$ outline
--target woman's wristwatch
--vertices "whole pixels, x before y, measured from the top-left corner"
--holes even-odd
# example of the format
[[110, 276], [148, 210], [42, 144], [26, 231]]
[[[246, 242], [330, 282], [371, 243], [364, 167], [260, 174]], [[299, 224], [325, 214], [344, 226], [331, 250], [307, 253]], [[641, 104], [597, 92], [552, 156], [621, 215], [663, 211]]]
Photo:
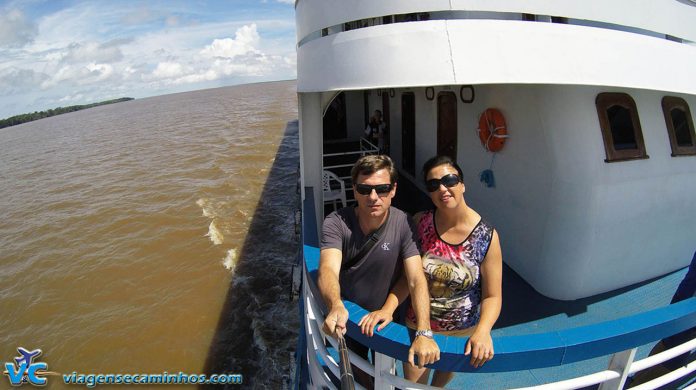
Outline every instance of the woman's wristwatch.
[[432, 330], [428, 329], [426, 330], [417, 330], [415, 333], [415, 337], [422, 336], [426, 337], [427, 338], [433, 339], [433, 335]]

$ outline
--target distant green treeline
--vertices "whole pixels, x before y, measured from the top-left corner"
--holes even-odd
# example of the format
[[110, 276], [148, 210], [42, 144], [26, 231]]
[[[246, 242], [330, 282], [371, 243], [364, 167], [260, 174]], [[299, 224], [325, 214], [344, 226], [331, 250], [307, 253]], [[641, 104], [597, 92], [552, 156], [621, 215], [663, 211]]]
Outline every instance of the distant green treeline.
[[2, 128], [20, 124], [44, 118], [62, 114], [94, 107], [97, 106], [122, 102], [135, 99], [128, 97], [84, 105], [77, 105], [65, 107], [60, 107], [43, 111], [13, 116], [6, 119], [0, 120], [0, 128]]

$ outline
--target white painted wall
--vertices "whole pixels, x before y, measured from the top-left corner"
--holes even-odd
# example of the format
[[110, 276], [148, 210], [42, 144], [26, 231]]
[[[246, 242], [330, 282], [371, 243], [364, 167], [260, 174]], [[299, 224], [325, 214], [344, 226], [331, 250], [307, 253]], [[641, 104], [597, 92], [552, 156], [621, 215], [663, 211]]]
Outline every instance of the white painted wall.
[[[532, 88], [521, 86], [475, 86], [476, 100], [470, 104], [460, 103], [458, 150], [458, 160], [464, 171], [464, 178], [467, 190], [465, 195], [470, 206], [477, 210], [498, 229], [503, 247], [505, 261], [534, 286], [534, 276], [538, 271], [538, 256], [545, 240], [556, 238], [545, 236], [548, 200], [554, 166], [544, 136], [539, 130], [541, 126], [540, 115], [536, 112], [539, 108], [535, 102], [536, 96]], [[511, 136], [507, 141], [504, 149], [495, 156], [485, 150], [481, 144], [476, 131], [480, 115], [487, 108], [498, 108], [505, 117]], [[496, 188], [486, 188], [478, 177], [482, 171], [490, 168], [493, 161]]]
[[390, 143], [390, 156], [398, 168], [402, 167], [402, 150], [401, 133], [402, 129], [401, 108], [401, 96], [404, 89], [396, 89], [394, 98], [390, 98], [390, 136], [391, 134]]
[[310, 186], [314, 188], [315, 210], [315, 214], [317, 217], [317, 226], [321, 226], [321, 222], [323, 214], [322, 206], [322, 179], [321, 175], [322, 163], [323, 136], [322, 132], [323, 124], [323, 103], [322, 94], [316, 93], [298, 93], [298, 106], [300, 149], [300, 166], [301, 176], [302, 198], [304, 201], [306, 195], [304, 190], [305, 186]]
[[[619, 281], [636, 282], [674, 270], [687, 264], [696, 249], [694, 234], [696, 230], [696, 204], [693, 200], [693, 195], [696, 191], [696, 157], [671, 157], [671, 150], [661, 106], [662, 93], [647, 91], [635, 91], [623, 90], [634, 98], [639, 112], [649, 159], [644, 160], [610, 164], [595, 162], [589, 175], [592, 183], [593, 210], [598, 219], [592, 222], [595, 259], [587, 267], [597, 269], [603, 265], [606, 271], [594, 276], [597, 285]], [[696, 106], [696, 97], [683, 96], [692, 108]], [[613, 245], [613, 242], [623, 242], [627, 245]], [[630, 272], [621, 264], [630, 264]], [[588, 220], [587, 231], [591, 227]], [[586, 274], [592, 269], [585, 269]]]
[[425, 96], [425, 88], [414, 88], [416, 112], [416, 157], [415, 182], [421, 183], [421, 178], [422, 166], [428, 159], [436, 154], [437, 148], [437, 95], [440, 90], [436, 90], [434, 100], [428, 101]]

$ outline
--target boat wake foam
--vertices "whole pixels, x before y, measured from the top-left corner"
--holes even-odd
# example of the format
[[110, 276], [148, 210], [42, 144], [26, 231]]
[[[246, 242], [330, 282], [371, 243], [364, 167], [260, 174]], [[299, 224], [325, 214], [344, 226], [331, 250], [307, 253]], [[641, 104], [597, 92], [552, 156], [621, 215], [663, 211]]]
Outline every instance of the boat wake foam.
[[214, 218], [213, 221], [210, 223], [208, 233], [206, 234], [214, 245], [221, 245], [224, 240], [224, 236], [221, 231], [220, 231], [216, 225], [216, 221]]
[[210, 203], [208, 199], [201, 198], [196, 201], [196, 203], [200, 208], [201, 206], [202, 212], [204, 217], [211, 218], [213, 217], [212, 205]]
[[223, 259], [222, 263], [225, 268], [230, 271], [233, 272], [236, 266], [238, 258], [237, 252], [236, 248], [232, 248], [227, 251], [227, 256]]

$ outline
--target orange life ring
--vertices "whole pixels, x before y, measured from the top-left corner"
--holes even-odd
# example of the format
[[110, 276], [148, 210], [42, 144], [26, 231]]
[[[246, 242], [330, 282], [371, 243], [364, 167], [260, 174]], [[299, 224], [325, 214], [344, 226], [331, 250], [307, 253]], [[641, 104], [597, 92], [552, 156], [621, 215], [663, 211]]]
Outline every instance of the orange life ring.
[[488, 108], [481, 114], [477, 131], [482, 144], [486, 149], [492, 152], [497, 152], [503, 149], [505, 141], [509, 136], [506, 127], [505, 119], [501, 112], [494, 108]]

